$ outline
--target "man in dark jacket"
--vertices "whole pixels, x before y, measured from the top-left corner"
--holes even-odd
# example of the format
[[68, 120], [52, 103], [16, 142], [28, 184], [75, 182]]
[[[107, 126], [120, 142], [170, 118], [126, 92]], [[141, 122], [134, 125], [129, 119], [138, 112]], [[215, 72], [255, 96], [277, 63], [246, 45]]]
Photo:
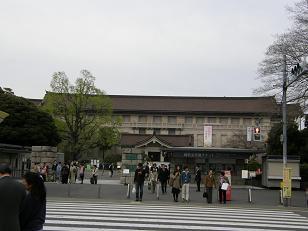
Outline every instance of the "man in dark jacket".
[[26, 196], [26, 192], [24, 186], [20, 183], [15, 180], [11, 177], [11, 171], [10, 167], [6, 164], [0, 164], [0, 231], [20, 231], [20, 226], [19, 217], [21, 209], [22, 204]]
[[197, 190], [196, 191], [200, 192], [200, 188], [201, 176], [201, 169], [200, 171], [199, 166], [197, 166], [196, 169], [195, 179], [197, 186]]
[[139, 163], [135, 172], [134, 179], [134, 181], [136, 189], [136, 201], [142, 201], [143, 193], [143, 189], [145, 178], [145, 170], [143, 168], [142, 163]]
[[162, 190], [162, 194], [166, 193], [167, 183], [167, 182], [169, 178], [169, 171], [167, 170], [165, 165], [163, 164], [162, 163], [162, 167], [159, 172], [158, 176], [159, 182], [160, 180]]

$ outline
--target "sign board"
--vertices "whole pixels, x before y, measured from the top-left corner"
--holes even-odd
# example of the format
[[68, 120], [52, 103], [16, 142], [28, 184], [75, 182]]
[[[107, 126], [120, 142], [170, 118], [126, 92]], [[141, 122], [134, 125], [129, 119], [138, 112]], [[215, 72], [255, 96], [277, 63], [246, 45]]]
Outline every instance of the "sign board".
[[252, 127], [247, 127], [247, 140], [248, 142], [252, 141]]
[[256, 177], [256, 172], [254, 171], [249, 171], [249, 177], [251, 178]]
[[129, 174], [130, 173], [129, 169], [123, 169], [123, 174]]
[[204, 146], [212, 146], [212, 126], [204, 126]]
[[242, 179], [248, 179], [249, 178], [248, 175], [248, 170], [242, 170]]
[[291, 168], [283, 168], [283, 198], [291, 198], [292, 184], [291, 186], [292, 170]]

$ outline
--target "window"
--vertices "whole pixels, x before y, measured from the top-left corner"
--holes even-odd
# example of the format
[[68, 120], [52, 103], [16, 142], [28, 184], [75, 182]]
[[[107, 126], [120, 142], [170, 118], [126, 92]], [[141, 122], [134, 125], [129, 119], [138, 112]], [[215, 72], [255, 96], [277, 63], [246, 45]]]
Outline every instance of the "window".
[[220, 124], [222, 124], [227, 125], [228, 123], [228, 118], [224, 117], [220, 118], [219, 119]]
[[204, 118], [202, 117], [197, 117], [196, 119], [196, 123], [199, 124], [203, 124], [204, 122]]
[[193, 117], [185, 117], [185, 123], [188, 124], [192, 124], [193, 119], [191, 118]]
[[168, 130], [168, 134], [171, 135], [175, 135], [176, 133], [176, 129], [172, 128], [169, 128]]
[[144, 128], [139, 128], [139, 134], [146, 134], [146, 129]]
[[208, 123], [216, 123], [216, 117], [209, 117], [208, 119]]
[[123, 120], [125, 123], [129, 123], [131, 118], [130, 119], [130, 115], [123, 115], [122, 118], [123, 116]]
[[161, 130], [159, 129], [161, 128], [154, 128], [153, 133], [156, 133], [154, 134], [159, 135]]
[[153, 122], [156, 123], [161, 123], [161, 119], [162, 121], [161, 116], [154, 116], [153, 118]]
[[168, 116], [168, 124], [176, 124], [176, 117], [174, 116]]
[[244, 121], [244, 125], [252, 125], [252, 119], [250, 118], [244, 118], [243, 123]]
[[236, 125], [234, 124], [239, 124], [240, 120], [239, 118], [231, 118], [231, 124]]
[[203, 147], [204, 145], [204, 135], [202, 134], [198, 134], [197, 137], [197, 146], [199, 147]]
[[138, 121], [138, 122], [145, 123], [147, 122], [147, 116], [139, 116]]

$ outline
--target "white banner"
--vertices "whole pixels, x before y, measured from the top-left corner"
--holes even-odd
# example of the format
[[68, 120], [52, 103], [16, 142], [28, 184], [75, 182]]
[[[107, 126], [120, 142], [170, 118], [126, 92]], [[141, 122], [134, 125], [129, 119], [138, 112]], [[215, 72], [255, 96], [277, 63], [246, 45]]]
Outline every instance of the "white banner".
[[247, 141], [250, 141], [248, 142], [252, 141], [252, 127], [247, 127]]
[[204, 146], [212, 146], [212, 126], [204, 126]]

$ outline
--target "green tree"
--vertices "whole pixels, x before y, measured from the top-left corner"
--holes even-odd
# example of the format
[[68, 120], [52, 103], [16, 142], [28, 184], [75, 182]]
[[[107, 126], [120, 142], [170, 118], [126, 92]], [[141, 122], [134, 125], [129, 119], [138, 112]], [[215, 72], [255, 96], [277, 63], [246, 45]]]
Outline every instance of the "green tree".
[[[288, 123], [287, 132], [287, 151], [288, 155], [300, 155], [300, 151], [302, 143], [302, 137], [301, 133], [298, 129], [298, 128], [297, 124], [290, 122]], [[278, 123], [280, 124], [275, 124], [271, 129], [270, 133], [269, 133], [267, 149], [267, 153], [271, 155], [282, 155], [282, 149], [283, 149], [281, 140], [282, 130], [282, 123]]]
[[119, 142], [120, 134], [116, 126], [117, 122], [116, 124], [115, 122], [113, 126], [100, 127], [97, 133], [97, 142], [96, 144], [100, 151], [102, 151], [102, 158], [104, 162], [105, 160], [105, 152], [111, 148]]
[[56, 146], [61, 140], [54, 122], [51, 116], [47, 113], [37, 108], [34, 104], [27, 100], [21, 97], [18, 97], [6, 91], [0, 90], [0, 110], [4, 111], [9, 114], [0, 125], [0, 139], [2, 143], [13, 144], [17, 145], [30, 146], [38, 146], [42, 145], [47, 146]]
[[80, 77], [75, 81], [75, 85], [70, 84], [68, 78], [64, 72], [55, 72], [52, 78], [51, 85], [52, 92], [48, 92], [45, 96], [44, 101], [44, 108], [50, 112], [55, 117], [59, 119], [57, 123], [61, 131], [62, 136], [65, 141], [66, 150], [69, 152], [69, 157], [76, 160], [80, 159], [81, 154], [94, 147], [96, 143], [95, 139], [95, 135], [99, 127], [104, 126], [110, 122], [112, 113], [111, 100], [99, 89], [94, 86], [95, 78], [88, 70], [82, 70], [80, 73]]

